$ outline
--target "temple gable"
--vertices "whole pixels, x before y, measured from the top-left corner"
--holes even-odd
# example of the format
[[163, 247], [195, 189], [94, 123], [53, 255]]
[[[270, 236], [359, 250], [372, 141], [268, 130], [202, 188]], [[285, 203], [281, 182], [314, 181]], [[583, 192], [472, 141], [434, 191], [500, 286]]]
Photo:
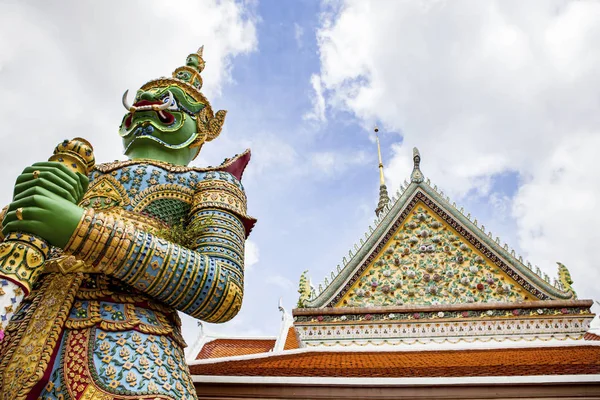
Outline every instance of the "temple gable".
[[311, 288], [305, 276], [300, 280], [300, 308], [347, 307], [394, 307], [406, 305], [431, 305], [485, 303], [511, 303], [544, 300], [567, 300], [576, 298], [566, 267], [559, 263], [559, 276], [552, 285], [548, 276], [542, 276], [540, 271], [534, 272], [531, 267], [511, 252], [474, 220], [462, 210], [458, 210], [453, 203], [426, 180], [420, 170], [420, 153], [415, 149], [411, 182], [400, 188], [395, 198], [381, 198], [374, 229], [370, 227], [365, 237], [343, 261], [343, 268], [338, 268], [317, 290]]
[[417, 201], [400, 224], [398, 228], [354, 283], [337, 303], [334, 307], [360, 307], [399, 306], [407, 304], [423, 305], [483, 302], [499, 302], [532, 301], [535, 297], [504, 272], [480, 251], [421, 201]]

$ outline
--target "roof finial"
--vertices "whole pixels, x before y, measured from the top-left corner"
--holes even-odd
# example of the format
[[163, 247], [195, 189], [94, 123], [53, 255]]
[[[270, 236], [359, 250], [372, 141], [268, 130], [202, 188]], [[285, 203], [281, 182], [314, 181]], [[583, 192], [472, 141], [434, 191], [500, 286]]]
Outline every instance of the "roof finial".
[[376, 138], [377, 147], [379, 164], [380, 181], [380, 185], [385, 185], [383, 169], [382, 157], [381, 155], [380, 142], [378, 136], [378, 132], [379, 130], [377, 126], [375, 126], [374, 130]]
[[376, 139], [378, 154], [379, 166], [380, 182], [380, 186], [379, 201], [375, 210], [376, 215], [379, 216], [383, 209], [388, 205], [390, 200], [388, 195], [387, 190], [384, 179], [383, 166], [381, 154], [380, 144], [378, 134], [379, 129], [376, 125], [374, 129]]
[[420, 170], [420, 161], [421, 159], [419, 151], [415, 146], [413, 149], [413, 160], [414, 164], [412, 173], [411, 174], [411, 182], [418, 183], [419, 183], [423, 182], [424, 178], [423, 174]]
[[284, 307], [283, 306], [283, 300], [281, 296], [279, 299], [278, 305], [278, 309], [281, 313], [282, 311], [282, 320], [284, 320], [285, 319], [286, 311]]

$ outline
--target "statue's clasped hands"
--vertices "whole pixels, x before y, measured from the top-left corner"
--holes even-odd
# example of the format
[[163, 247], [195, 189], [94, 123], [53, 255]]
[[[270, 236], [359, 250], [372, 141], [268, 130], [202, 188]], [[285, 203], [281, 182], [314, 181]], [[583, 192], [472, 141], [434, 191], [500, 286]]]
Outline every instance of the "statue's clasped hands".
[[87, 177], [80, 173], [76, 173], [61, 163], [49, 161], [34, 164], [23, 171], [17, 179], [14, 191], [13, 200], [2, 223], [2, 233], [6, 235], [12, 232], [21, 232], [33, 234], [45, 240], [52, 245], [62, 248], [66, 245], [77, 226], [84, 212], [83, 208], [77, 206], [87, 189], [89, 181]]

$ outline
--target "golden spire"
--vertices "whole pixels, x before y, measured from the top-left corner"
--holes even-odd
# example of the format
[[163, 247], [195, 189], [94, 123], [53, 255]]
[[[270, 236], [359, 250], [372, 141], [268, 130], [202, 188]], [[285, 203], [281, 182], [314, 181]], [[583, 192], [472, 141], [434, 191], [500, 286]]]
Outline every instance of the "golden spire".
[[380, 185], [385, 185], [384, 179], [383, 166], [381, 152], [380, 146], [380, 142], [378, 136], [378, 128], [379, 127], [375, 126], [374, 130], [376, 138], [378, 155], [379, 165], [380, 181]]
[[378, 136], [378, 132], [379, 130], [377, 126], [374, 129], [376, 139], [378, 154], [379, 165], [380, 185], [379, 201], [375, 210], [376, 215], [379, 216], [382, 211], [388, 204], [390, 200], [388, 195], [387, 190], [384, 179], [383, 166], [381, 154], [380, 144]]

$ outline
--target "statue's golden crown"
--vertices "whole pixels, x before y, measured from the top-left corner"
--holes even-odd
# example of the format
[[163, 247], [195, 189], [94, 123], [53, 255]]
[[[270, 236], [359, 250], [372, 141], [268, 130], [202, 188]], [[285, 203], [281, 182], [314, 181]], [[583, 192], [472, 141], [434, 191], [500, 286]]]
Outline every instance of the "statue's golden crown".
[[186, 61], [186, 65], [179, 67], [173, 71], [171, 78], [163, 77], [149, 81], [141, 87], [141, 91], [157, 87], [162, 87], [174, 84], [180, 87], [184, 90], [195, 100], [204, 104], [209, 105], [209, 103], [205, 96], [200, 92], [203, 83], [201, 73], [205, 66], [205, 62], [202, 56], [204, 46], [201, 46], [197, 52], [188, 55]]
[[196, 101], [202, 103], [204, 106], [198, 114], [196, 122], [198, 126], [199, 136], [192, 146], [201, 146], [204, 142], [213, 140], [220, 134], [226, 114], [226, 110], [220, 110], [214, 113], [209, 101], [201, 92], [202, 83], [201, 73], [205, 66], [205, 62], [203, 58], [203, 45], [196, 52], [188, 55], [186, 61], [186, 65], [179, 67], [172, 73], [172, 77], [163, 77], [149, 81], [141, 87], [141, 91], [159, 87], [166, 87], [172, 85], [176, 85], [182, 89]]

